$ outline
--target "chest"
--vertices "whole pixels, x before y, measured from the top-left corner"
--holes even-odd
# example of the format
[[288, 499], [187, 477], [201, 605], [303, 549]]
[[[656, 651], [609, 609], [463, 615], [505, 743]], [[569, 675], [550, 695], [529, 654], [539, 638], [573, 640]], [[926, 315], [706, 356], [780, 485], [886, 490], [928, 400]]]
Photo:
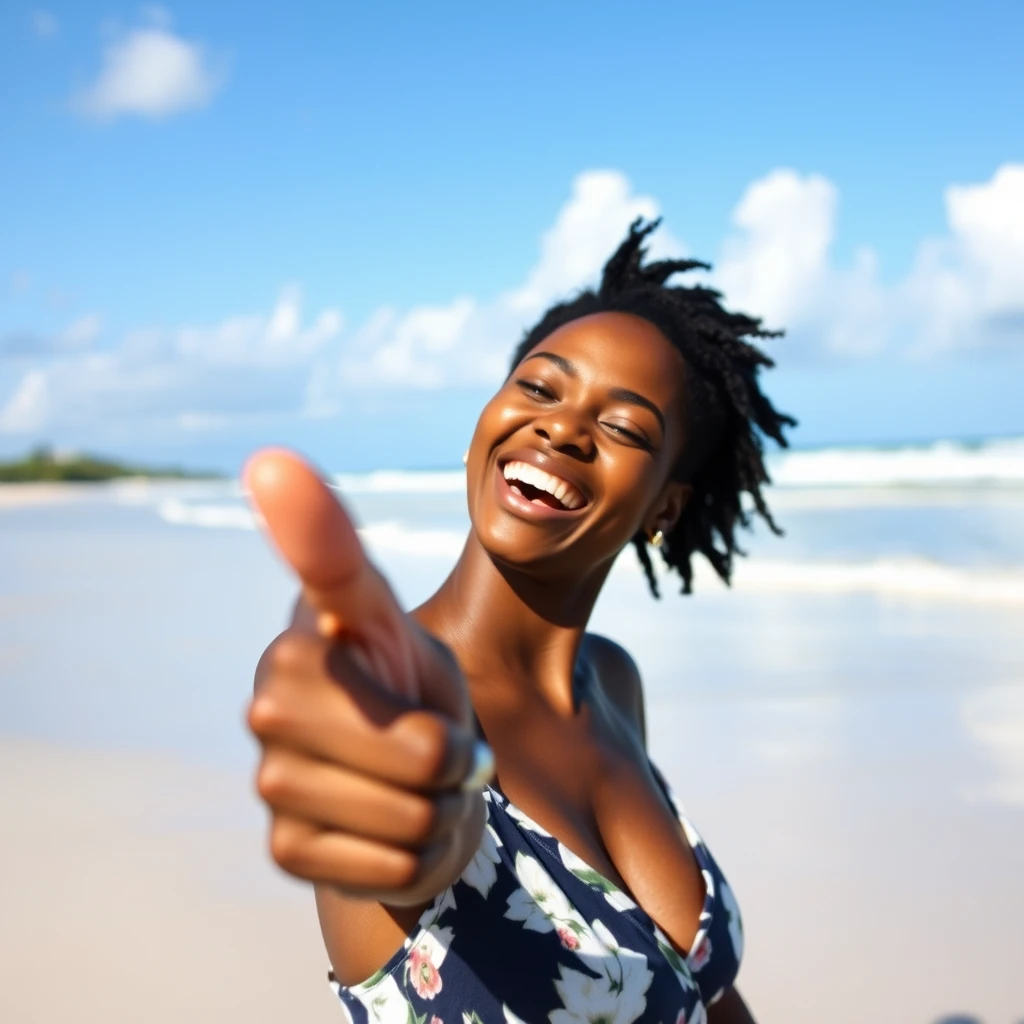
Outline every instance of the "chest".
[[705, 900], [705, 885], [693, 852], [679, 822], [651, 770], [641, 740], [610, 708], [587, 706], [572, 722], [540, 715], [525, 723], [478, 708], [478, 717], [495, 753], [500, 787], [507, 799], [590, 867], [628, 894], [661, 928], [680, 951], [690, 950]]

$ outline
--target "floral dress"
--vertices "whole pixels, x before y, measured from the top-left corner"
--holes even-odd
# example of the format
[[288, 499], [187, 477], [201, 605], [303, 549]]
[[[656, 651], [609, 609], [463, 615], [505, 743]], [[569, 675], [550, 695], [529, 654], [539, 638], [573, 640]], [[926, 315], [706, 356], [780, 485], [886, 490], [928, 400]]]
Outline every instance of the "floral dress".
[[698, 930], [689, 956], [681, 956], [650, 917], [632, 899], [509, 802], [497, 787], [487, 787], [488, 818], [480, 848], [458, 880], [435, 898], [405, 942], [384, 967], [362, 983], [346, 987], [328, 975], [348, 1020], [357, 1024], [511, 1024], [706, 1024], [706, 1008], [734, 982], [742, 953], [743, 933], [738, 907], [727, 882], [700, 837], [681, 810], [662, 775], [654, 773], [676, 813], [701, 870], [706, 892]]

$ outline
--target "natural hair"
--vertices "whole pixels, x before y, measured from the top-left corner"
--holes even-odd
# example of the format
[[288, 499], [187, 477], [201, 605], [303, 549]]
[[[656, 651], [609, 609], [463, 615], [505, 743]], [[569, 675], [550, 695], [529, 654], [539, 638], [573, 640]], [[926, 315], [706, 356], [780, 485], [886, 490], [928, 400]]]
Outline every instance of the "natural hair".
[[[706, 286], [668, 286], [666, 282], [673, 274], [711, 265], [692, 259], [660, 260], [644, 264], [644, 240], [661, 222], [636, 219], [630, 227], [629, 235], [605, 264], [599, 289], [585, 289], [570, 300], [551, 307], [514, 349], [512, 369], [544, 338], [571, 321], [599, 312], [623, 312], [638, 316], [654, 324], [685, 358], [689, 417], [686, 448], [673, 475], [692, 486], [692, 494], [673, 530], [665, 534], [660, 550], [665, 563], [682, 577], [682, 593], [692, 592], [692, 553], [702, 553], [727, 585], [731, 580], [733, 554], [744, 554], [735, 540], [735, 526], [750, 527], [750, 518], [742, 504], [742, 494], [749, 494], [755, 510], [775, 533], [781, 535], [762, 496], [761, 485], [770, 482], [763, 458], [762, 434], [787, 447], [782, 428], [796, 425], [797, 420], [776, 410], [758, 386], [758, 371], [775, 363], [746, 338], [777, 337], [784, 332], [763, 330], [759, 319], [725, 310], [720, 304], [721, 293]], [[654, 597], [660, 597], [647, 545], [649, 540], [641, 530], [632, 538]]]

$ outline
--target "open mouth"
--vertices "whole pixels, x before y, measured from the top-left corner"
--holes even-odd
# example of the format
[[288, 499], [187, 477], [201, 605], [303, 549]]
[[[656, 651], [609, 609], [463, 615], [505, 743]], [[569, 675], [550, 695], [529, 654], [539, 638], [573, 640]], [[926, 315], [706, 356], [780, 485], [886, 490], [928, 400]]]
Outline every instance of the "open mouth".
[[521, 461], [511, 461], [502, 467], [502, 474], [511, 491], [533, 504], [559, 511], [577, 511], [587, 505], [587, 500], [577, 488], [568, 482], [537, 467]]

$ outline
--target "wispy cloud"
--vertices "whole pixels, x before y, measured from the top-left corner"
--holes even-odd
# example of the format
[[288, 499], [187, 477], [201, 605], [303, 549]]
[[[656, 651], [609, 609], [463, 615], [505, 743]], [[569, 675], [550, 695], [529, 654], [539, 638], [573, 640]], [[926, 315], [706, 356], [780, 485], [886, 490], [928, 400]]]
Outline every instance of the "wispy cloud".
[[44, 10], [36, 9], [29, 13], [29, 26], [34, 35], [41, 39], [48, 39], [55, 35], [59, 28], [59, 22], [53, 14]]
[[73, 321], [60, 331], [49, 335], [45, 335], [30, 331], [12, 331], [0, 336], [0, 357], [34, 357], [65, 353], [77, 353], [89, 349], [101, 334], [103, 325], [102, 318], [96, 314], [84, 314]]
[[[550, 303], [596, 280], [602, 264], [636, 216], [656, 217], [660, 207], [653, 197], [635, 193], [627, 177], [616, 171], [590, 171], [577, 176], [567, 199], [539, 241], [538, 257], [519, 282], [490, 300], [462, 294], [449, 301], [406, 309], [380, 308], [353, 331], [345, 332], [342, 312], [333, 306], [304, 321], [299, 287], [287, 286], [267, 312], [230, 316], [214, 324], [130, 330], [113, 348], [96, 349], [99, 318], [82, 317], [53, 337], [9, 336], [0, 345], [31, 359], [0, 408], [0, 433], [30, 434], [43, 429], [110, 424], [132, 429], [159, 420], [191, 431], [215, 429], [247, 416], [330, 417], [357, 395], [497, 384], [503, 377], [512, 346]], [[739, 199], [711, 275], [690, 275], [722, 289], [728, 306], [765, 319], [766, 326], [787, 328], [787, 337], [771, 343], [772, 352], [791, 365], [807, 359], [839, 361], [864, 360], [883, 349], [905, 358], [930, 359], [951, 351], [1024, 343], [1024, 165], [1005, 165], [986, 182], [950, 186], [945, 193], [948, 229], [941, 237], [922, 240], [909, 274], [892, 284], [883, 283], [874, 251], [863, 248], [849, 266], [837, 266], [832, 253], [840, 207], [839, 188], [823, 177], [780, 168], [751, 183]], [[685, 245], [661, 229], [652, 239], [652, 256], [684, 255]]]
[[221, 64], [215, 67], [201, 43], [187, 40], [171, 31], [169, 14], [162, 8], [147, 8], [147, 25], [127, 31], [116, 30], [103, 55], [101, 68], [96, 80], [72, 97], [72, 107], [86, 118], [108, 120], [124, 116], [136, 116], [158, 119], [186, 110], [206, 106], [226, 80], [226, 68]]

